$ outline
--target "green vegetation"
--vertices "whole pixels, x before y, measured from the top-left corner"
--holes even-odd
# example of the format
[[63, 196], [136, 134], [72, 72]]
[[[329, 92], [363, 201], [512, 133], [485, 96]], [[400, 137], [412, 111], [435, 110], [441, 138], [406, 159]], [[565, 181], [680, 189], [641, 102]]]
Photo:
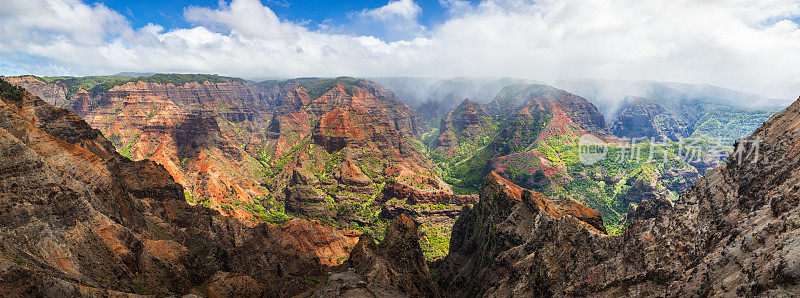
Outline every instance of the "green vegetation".
[[67, 97], [70, 98], [80, 89], [88, 90], [94, 97], [109, 90], [115, 86], [123, 85], [130, 82], [143, 82], [165, 84], [172, 84], [177, 86], [181, 86], [190, 83], [201, 83], [208, 81], [212, 83], [235, 82], [243, 83], [246, 81], [242, 79], [209, 74], [157, 74], [150, 76], [142, 76], [133, 78], [119, 75], [75, 77], [67, 76], [41, 77], [35, 77], [46, 83], [62, 82], [67, 88]]
[[117, 79], [105, 81], [94, 86], [89, 91], [94, 96], [109, 90], [113, 87], [126, 84], [130, 82], [143, 82], [163, 84], [172, 84], [176, 86], [182, 86], [188, 83], [203, 83], [207, 81], [213, 83], [235, 82], [244, 83], [244, 79], [225, 77], [217, 75], [201, 74], [156, 74], [151, 76], [131, 78], [123, 77]]
[[451, 233], [450, 229], [448, 227], [440, 226], [433, 226], [429, 224], [421, 224], [419, 228], [422, 236], [420, 242], [426, 260], [433, 260], [445, 257], [449, 251], [449, 245]]
[[361, 79], [349, 77], [340, 77], [336, 78], [299, 78], [288, 80], [268, 80], [254, 84], [262, 89], [269, 89], [287, 83], [297, 83], [305, 90], [312, 100], [318, 98], [332, 89], [338, 84], [341, 84], [349, 95], [354, 95], [356, 91], [355, 87], [363, 87], [360, 83]]
[[696, 138], [715, 139], [717, 138], [726, 139], [730, 142], [750, 134], [777, 111], [768, 109], [756, 110], [722, 107], [715, 107], [711, 109], [697, 121], [692, 137]]
[[359, 79], [348, 77], [338, 77], [340, 78], [322, 79], [295, 79], [294, 81], [299, 83], [301, 87], [306, 90], [311, 99], [316, 99], [323, 95], [332, 89], [338, 84], [343, 85], [345, 92], [349, 95], [353, 95], [356, 93], [354, 86], [360, 87]]
[[280, 157], [276, 163], [271, 167], [272, 172], [275, 173], [281, 169], [289, 162], [293, 160], [296, 154], [310, 142], [310, 138], [300, 144], [294, 147], [286, 154]]
[[323, 281], [318, 277], [314, 276], [304, 276], [303, 279], [306, 284], [309, 288], [312, 288], [321, 282]]
[[232, 204], [234, 206], [239, 207], [243, 210], [254, 215], [263, 222], [266, 222], [278, 225], [282, 224], [292, 219], [293, 217], [287, 214], [285, 210], [285, 203], [279, 201], [268, 195], [254, 198], [253, 203], [244, 203], [240, 202]]
[[186, 201], [192, 204], [196, 204], [198, 203], [194, 198], [191, 192], [187, 191], [184, 192], [184, 197]]
[[135, 138], [131, 139], [127, 145], [119, 151], [120, 155], [121, 155], [129, 159], [133, 159], [131, 157], [131, 149], [132, 147], [136, 142], [139, 138], [141, 136], [136, 136]]
[[496, 98], [500, 100], [501, 106], [507, 107], [516, 107], [522, 105], [530, 99], [541, 97], [541, 96], [558, 92], [560, 90], [550, 86], [537, 84], [517, 84], [504, 87], [498, 94]]
[[20, 87], [15, 86], [9, 83], [4, 80], [0, 79], [0, 97], [10, 100], [18, 102], [22, 101], [25, 93], [24, 89]]
[[190, 161], [190, 158], [188, 157], [182, 157], [179, 162], [181, 167], [184, 168], [186, 168], [188, 165]]
[[150, 285], [142, 283], [134, 282], [133, 283], [134, 292], [141, 295], [148, 295], [158, 297], [167, 297], [172, 295], [169, 292], [161, 290]]
[[529, 144], [533, 143], [550, 120], [549, 112], [545, 111], [534, 111], [529, 115], [502, 117], [487, 119], [486, 131], [476, 140], [469, 140], [462, 135], [457, 136], [457, 147], [452, 156], [448, 157], [443, 153], [430, 150], [428, 156], [443, 172], [443, 180], [452, 186], [455, 192], [463, 194], [473, 194], [478, 192], [484, 176], [487, 163], [494, 158], [511, 154], [525, 152]]
[[336, 168], [344, 161], [344, 157], [342, 151], [342, 149], [331, 154], [331, 156], [326, 162], [324, 166], [324, 173], [330, 173]]
[[212, 207], [211, 201], [208, 198], [200, 197], [195, 198], [191, 192], [187, 190], [184, 193], [184, 197], [187, 202], [191, 204], [195, 204], [210, 208]]
[[123, 147], [123, 143], [122, 143], [120, 135], [116, 134], [110, 134], [112, 135], [108, 136], [108, 140], [112, 142], [113, 145], [117, 148]]
[[[110, 76], [95, 76], [77, 77], [65, 76], [43, 77], [35, 77], [46, 83], [62, 82], [67, 88], [67, 98], [71, 98], [75, 94], [81, 89], [91, 92], [93, 88], [104, 83], [122, 81], [126, 80], [127, 78], [123, 76], [112, 75]], [[99, 93], [91, 93], [94, 95], [100, 94]]]
[[657, 145], [647, 143], [632, 145], [608, 145], [607, 157], [591, 165], [583, 164], [580, 159], [576, 140], [570, 140], [563, 136], [557, 136], [533, 145], [532, 151], [542, 153], [551, 163], [550, 167], [563, 166], [567, 171], [562, 174], [556, 174], [549, 178], [544, 173], [538, 160], [532, 159], [537, 155], [522, 155], [505, 161], [506, 171], [511, 181], [523, 187], [539, 191], [553, 199], [573, 199], [600, 212], [609, 233], [617, 233], [622, 231], [621, 223], [630, 207], [625, 197], [632, 191], [633, 185], [656, 185], [656, 192], [664, 194], [670, 199], [677, 199], [677, 193], [668, 187], [686, 182], [683, 177], [662, 177], [662, 173], [673, 169], [691, 171], [692, 167], [677, 156], [682, 144], [672, 143]]

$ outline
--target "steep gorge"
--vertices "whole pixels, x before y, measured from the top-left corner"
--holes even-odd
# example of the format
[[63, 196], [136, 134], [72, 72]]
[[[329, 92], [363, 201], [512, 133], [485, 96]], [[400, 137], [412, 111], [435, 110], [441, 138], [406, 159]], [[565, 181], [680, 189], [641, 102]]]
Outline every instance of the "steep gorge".
[[674, 203], [660, 198], [644, 201], [628, 215], [628, 227], [622, 235], [607, 236], [580, 216], [561, 216], [533, 200], [539, 194], [519, 188], [495, 175], [488, 176], [482, 190], [481, 201], [474, 208], [465, 210], [454, 227], [450, 253], [438, 270], [437, 280], [444, 290], [452, 296], [526, 296], [530, 295], [551, 296], [785, 296], [797, 292], [800, 281], [800, 245], [795, 240], [800, 232], [800, 199], [794, 190], [800, 179], [794, 170], [800, 160], [796, 147], [800, 139], [800, 99], [765, 123], [750, 136], [737, 142], [734, 153], [726, 163], [705, 175]]
[[113, 296], [131, 293], [154, 295], [189, 294], [208, 296], [218, 295], [289, 296], [299, 294], [310, 288], [309, 280], [321, 280], [327, 270], [328, 257], [345, 258], [361, 234], [355, 231], [322, 226], [318, 222], [296, 219], [281, 226], [262, 224], [249, 227], [238, 220], [201, 206], [191, 206], [184, 200], [183, 189], [162, 166], [149, 160], [132, 161], [118, 154], [111, 143], [74, 113], [52, 106], [24, 91], [4, 82], [0, 82], [0, 166], [0, 227], [0, 296]]
[[[206, 75], [156, 75], [131, 79], [106, 78], [102, 83], [70, 92], [65, 105], [84, 117], [90, 125], [103, 133], [121, 154], [134, 160], [150, 159], [161, 165], [184, 187], [186, 200], [193, 204], [203, 205], [254, 224], [264, 221], [280, 224], [294, 216], [319, 219], [334, 225], [356, 228], [379, 237], [398, 210], [410, 210], [405, 203], [424, 209], [433, 204], [449, 205], [445, 216], [438, 210], [408, 213], [416, 218], [429, 217], [425, 221], [441, 235], [452, 224], [461, 204], [474, 201], [474, 197], [457, 197], [436, 173], [436, 166], [422, 154], [417, 140], [425, 130], [425, 124], [411, 108], [395, 99], [391, 92], [370, 82], [348, 78], [328, 79], [303, 79], [253, 84], [237, 79]], [[47, 84], [35, 77], [4, 78], [49, 97], [53, 94], [38, 92], [49, 88], [76, 89], [70, 82], [86, 80], [52, 78]], [[382, 212], [384, 205], [391, 200], [387, 212]], [[446, 251], [439, 247], [437, 254], [442, 257]]]
[[[426, 142], [431, 149], [427, 154], [444, 172], [443, 176], [457, 191], [467, 193], [477, 192], [485, 176], [492, 171], [514, 183], [543, 193], [552, 198], [576, 200], [599, 211], [611, 233], [618, 233], [628, 208], [646, 198], [665, 197], [673, 200], [699, 177], [698, 171], [678, 156], [678, 146], [658, 146], [651, 144], [632, 144], [618, 138], [605, 130], [603, 115], [587, 100], [566, 91], [543, 85], [531, 84], [506, 86], [487, 106], [466, 100], [442, 119], [436, 138], [428, 137]], [[606, 154], [596, 161], [586, 162], [581, 159], [581, 142], [587, 137], [602, 143]]]
[[[238, 220], [204, 207], [186, 204], [183, 189], [163, 166], [148, 160], [132, 161], [117, 153], [114, 145], [75, 114], [52, 105], [0, 81], [0, 194], [0, 240], [0, 295], [97, 296], [130, 293], [162, 295], [191, 293], [204, 296], [289, 296], [305, 293], [328, 297], [354, 294], [484, 296], [724, 296], [787, 296], [800, 290], [800, 243], [800, 196], [796, 195], [800, 178], [794, 169], [800, 164], [800, 100], [778, 113], [747, 138], [738, 141], [727, 163], [707, 173], [673, 202], [659, 196], [642, 200], [626, 217], [624, 234], [608, 235], [601, 213], [571, 200], [526, 189], [492, 170], [483, 179], [479, 199], [454, 195], [434, 177], [425, 175], [431, 170], [404, 134], [415, 126], [413, 117], [379, 104], [367, 94], [368, 84], [335, 86], [316, 99], [304, 100], [299, 85], [288, 85], [298, 100], [287, 99], [285, 103], [304, 103], [264, 117], [277, 122], [265, 126], [264, 156], [279, 156], [255, 161], [276, 170], [275, 182], [283, 183], [286, 206], [329, 220], [360, 223], [365, 219], [394, 218], [386, 231], [367, 231], [383, 240], [379, 245], [361, 232], [296, 218], [279, 225]], [[457, 213], [448, 255], [428, 268], [418, 241], [426, 219], [435, 209], [416, 210], [415, 206], [447, 202], [453, 206], [468, 205]], [[539, 134], [528, 135], [506, 128], [509, 139], [536, 139], [554, 147], [549, 137], [588, 131], [572, 119], [581, 113], [560, 110], [565, 106], [536, 97], [526, 103], [514, 116], [531, 117], [537, 110], [551, 111]], [[219, 118], [187, 113], [191, 125], [178, 124], [179, 142], [221, 148], [216, 139]], [[141, 120], [142, 105], [117, 113], [133, 122]], [[369, 207], [364, 209], [326, 209], [331, 199], [339, 206]], [[355, 270], [343, 271], [331, 267], [344, 262]], [[353, 119], [369, 119], [376, 127], [366, 127]], [[288, 149], [285, 154], [274, 155], [281, 146]], [[309, 193], [291, 198], [297, 189]], [[144, 135], [149, 121], [140, 128]], [[598, 180], [615, 179], [598, 175]]]

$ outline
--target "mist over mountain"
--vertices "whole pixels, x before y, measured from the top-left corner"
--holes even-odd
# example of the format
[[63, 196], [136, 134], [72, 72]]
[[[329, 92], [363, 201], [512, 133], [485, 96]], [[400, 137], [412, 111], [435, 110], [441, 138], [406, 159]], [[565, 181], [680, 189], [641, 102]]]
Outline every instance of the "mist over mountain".
[[615, 116], [620, 106], [628, 95], [655, 99], [666, 106], [674, 106], [682, 103], [703, 102], [750, 109], [784, 107], [791, 103], [791, 99], [773, 99], [762, 95], [738, 91], [706, 84], [694, 84], [667, 82], [645, 81], [599, 80], [555, 80], [552, 84], [586, 98], [599, 108], [608, 121]]
[[800, 101], [800, 43], [800, 0], [740, 1], [680, 0], [390, 0], [364, 1], [250, 0], [0, 0], [0, 297], [327, 297], [796, 297], [800, 292]]
[[[778, 129], [756, 129], [777, 111], [767, 97], [712, 86], [644, 81], [561, 80], [550, 85], [509, 78], [462, 77], [449, 79], [390, 77], [368, 80], [353, 77], [274, 79], [257, 82], [220, 75], [123, 73], [111, 76], [65, 77], [15, 76], [0, 79], [0, 149], [12, 155], [0, 159], [0, 192], [11, 198], [0, 203], [0, 210], [16, 219], [0, 221], [2, 239], [38, 239], [0, 244], [0, 281], [0, 294], [60, 297], [132, 293], [149, 295], [250, 296], [470, 296], [590, 295], [595, 294], [731, 293], [729, 286], [697, 279], [690, 267], [708, 257], [721, 264], [756, 261], [765, 271], [754, 275], [728, 268], [719, 273], [745, 282], [762, 284], [736, 288], [737, 293], [785, 292], [796, 288], [795, 244], [764, 248], [757, 254], [732, 252], [728, 258], [714, 258], [703, 243], [726, 248], [748, 241], [719, 219], [736, 221], [735, 229], [758, 234], [744, 218], [788, 225], [797, 200], [787, 194], [759, 193], [772, 201], [749, 200], [751, 184], [773, 179], [770, 171], [724, 163], [726, 157], [741, 160], [742, 143], [769, 137], [764, 149], [770, 158], [794, 154], [779, 138], [790, 133], [798, 114], [796, 104], [764, 124]], [[674, 288], [614, 273], [597, 280], [581, 274], [623, 265], [634, 275], [658, 275], [648, 263], [665, 269]], [[713, 214], [714, 208], [676, 213], [699, 201], [738, 198], [740, 215]], [[599, 141], [607, 152], [597, 162], [584, 161], [583, 141], [587, 136]], [[711, 239], [696, 230], [708, 213], [713, 222]], [[798, 229], [788, 227], [765, 241], [789, 240]], [[785, 173], [793, 167], [777, 159], [769, 166]], [[721, 188], [720, 180], [737, 181], [739, 192]], [[660, 233], [679, 248], [663, 245], [650, 234]], [[575, 265], [581, 272], [562, 268], [565, 261]], [[721, 271], [703, 266], [697, 274]], [[780, 276], [776, 282], [761, 281], [767, 276]], [[741, 236], [725, 243], [712, 240]], [[641, 257], [635, 253], [643, 249], [652, 250]], [[713, 143], [720, 136], [731, 143]], [[689, 247], [699, 255], [684, 255]], [[756, 174], [740, 175], [740, 168]], [[108, 277], [113, 270], [124, 276]]]
[[[666, 106], [674, 107], [684, 103], [708, 103], [747, 109], [774, 109], [787, 106], [792, 100], [783, 98], [771, 98], [764, 95], [751, 93], [705, 84], [698, 84], [652, 81], [582, 79], [559, 79], [545, 83], [565, 90], [585, 98], [594, 104], [609, 123], [613, 120], [626, 97], [633, 96], [653, 99]], [[512, 78], [464, 77], [443, 79], [411, 77], [383, 77], [369, 79], [384, 86], [395, 93], [398, 99], [416, 109], [427, 118], [440, 117], [457, 106], [465, 99], [484, 104], [489, 103], [501, 89], [507, 86], [523, 83], [543, 83], [539, 81]]]
[[463, 100], [468, 99], [480, 103], [489, 103], [501, 89], [510, 85], [526, 82], [526, 80], [509, 78], [473, 77], [464, 77], [444, 79], [430, 78], [398, 77], [386, 77], [371, 79], [396, 93], [399, 99], [418, 110], [423, 116], [429, 119], [440, 117], [459, 105]]

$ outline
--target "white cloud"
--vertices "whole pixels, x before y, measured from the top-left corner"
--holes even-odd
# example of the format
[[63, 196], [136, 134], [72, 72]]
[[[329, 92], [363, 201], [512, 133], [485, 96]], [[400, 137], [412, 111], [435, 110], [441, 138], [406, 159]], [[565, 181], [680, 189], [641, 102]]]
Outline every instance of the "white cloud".
[[[13, 0], [4, 2], [0, 9], [0, 32], [4, 42], [15, 44], [20, 42], [33, 41], [40, 43], [53, 42], [41, 33], [46, 32], [69, 39], [71, 42], [82, 45], [102, 45], [103, 38], [111, 34], [124, 35], [130, 33], [130, 26], [123, 16], [101, 4], [87, 5], [77, 0], [50, 1], [42, 0]], [[10, 47], [14, 45], [4, 45]]]
[[439, 0], [440, 5], [446, 9], [449, 16], [453, 17], [454, 16], [458, 17], [469, 12], [473, 10], [473, 5], [469, 1], [465, 0]]
[[195, 27], [166, 30], [157, 24], [132, 29], [126, 18], [100, 4], [88, 5], [76, 0], [10, 0], [0, 8], [0, 63], [38, 74], [92, 74], [125, 71], [188, 72], [209, 72], [241, 76], [317, 76], [340, 75], [369, 76], [507, 76], [543, 80], [562, 78], [647, 79], [711, 84], [773, 96], [796, 97], [800, 90], [800, 30], [793, 18], [800, 16], [800, 0], [734, 1], [678, 0], [674, 1], [598, 0], [488, 0], [474, 6], [455, 0], [442, 0], [451, 11], [450, 18], [437, 27], [425, 28], [416, 23], [422, 10], [412, 0], [397, 0], [379, 8], [355, 13], [354, 23], [369, 21], [402, 38], [359, 36], [334, 30], [312, 31], [302, 25], [279, 19], [273, 11], [256, 0], [234, 0], [217, 8], [187, 7], [183, 14]]
[[390, 1], [387, 5], [377, 8], [369, 10], [365, 10], [361, 12], [361, 15], [385, 21], [399, 19], [414, 21], [419, 16], [422, 11], [420, 7], [412, 0], [396, 0], [394, 1]]
[[295, 38], [300, 28], [290, 23], [285, 23], [281, 22], [272, 10], [267, 7], [263, 6], [259, 0], [238, 0], [230, 3], [220, 2], [220, 7], [214, 10], [205, 7], [191, 6], [185, 9], [184, 16], [188, 21], [196, 24], [243, 34], [249, 37], [272, 39], [291, 39]]
[[400, 40], [413, 38], [421, 35], [425, 32], [426, 28], [418, 23], [418, 19], [423, 10], [412, 0], [395, 0], [389, 2], [385, 5], [374, 9], [366, 9], [349, 15], [351, 22], [332, 28], [329, 32], [351, 33], [369, 35], [380, 35], [383, 40]]

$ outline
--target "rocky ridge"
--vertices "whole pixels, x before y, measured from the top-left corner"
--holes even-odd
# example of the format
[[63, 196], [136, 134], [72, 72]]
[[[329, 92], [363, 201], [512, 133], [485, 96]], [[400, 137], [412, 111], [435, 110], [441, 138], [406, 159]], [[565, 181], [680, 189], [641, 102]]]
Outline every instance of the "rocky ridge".
[[53, 83], [46, 83], [33, 76], [23, 76], [19, 77], [2, 77], [2, 79], [14, 85], [23, 87], [28, 91], [50, 104], [57, 106], [60, 106], [67, 102], [67, 88], [64, 84], [59, 82]]
[[192, 199], [229, 214], [245, 217], [250, 216], [239, 208], [235, 208], [234, 203], [253, 203], [254, 198], [268, 194], [267, 190], [259, 186], [255, 173], [260, 166], [245, 150], [250, 146], [257, 146], [259, 130], [265, 128], [269, 115], [260, 111], [267, 105], [262, 102], [256, 89], [251, 86], [235, 82], [211, 83], [187, 83], [181, 86], [169, 84], [149, 83], [139, 81], [113, 87], [102, 94], [92, 110], [85, 117], [91, 126], [100, 130], [114, 142], [118, 150], [134, 160], [151, 159], [164, 166], [187, 190]]
[[622, 106], [619, 111], [609, 129], [614, 135], [623, 138], [644, 138], [658, 142], [671, 141], [676, 141], [691, 136], [693, 130], [690, 124], [686, 122], [683, 118], [656, 102], [645, 98], [635, 97], [627, 97], [623, 102]]
[[456, 152], [461, 144], [467, 142], [480, 143], [480, 139], [492, 133], [490, 123], [492, 116], [484, 105], [466, 99], [457, 107], [445, 115], [440, 122], [439, 133], [433, 148], [437, 153], [447, 157], [452, 157], [462, 152]]
[[[310, 288], [309, 278], [321, 279], [327, 269], [321, 256], [348, 256], [347, 247], [358, 239], [359, 232], [320, 226], [316, 223], [297, 219], [282, 227], [264, 224], [250, 228], [233, 218], [221, 216], [214, 210], [187, 204], [182, 189], [162, 166], [148, 160], [132, 161], [118, 154], [111, 143], [74, 113], [53, 106], [4, 82], [0, 82], [3, 91], [0, 100], [0, 162], [0, 192], [3, 198], [0, 202], [0, 268], [0, 294], [14, 296], [92, 296], [138, 294], [163, 295], [169, 294], [283, 296], [299, 294]], [[310, 240], [314, 245], [302, 245]]]
[[788, 296], [798, 290], [799, 246], [794, 240], [800, 232], [800, 200], [793, 190], [800, 179], [793, 170], [800, 161], [796, 148], [800, 137], [800, 99], [765, 123], [749, 137], [740, 141], [728, 162], [706, 174], [674, 203], [658, 198], [644, 201], [628, 215], [629, 226], [621, 236], [607, 236], [577, 216], [560, 217], [534, 203], [526, 203], [526, 197], [535, 197], [533, 192], [523, 190], [521, 196], [513, 185], [492, 175], [486, 178], [480, 202], [474, 208], [465, 210], [454, 227], [450, 253], [439, 269], [436, 279], [449, 295], [512, 296], [540, 295], [545, 296]]
[[[457, 190], [468, 193], [479, 188], [485, 175], [493, 171], [516, 184], [543, 192], [552, 197], [562, 199], [573, 199], [598, 210], [614, 234], [619, 230], [620, 222], [631, 203], [637, 203], [643, 199], [656, 197], [673, 199], [699, 177], [697, 170], [683, 161], [672, 151], [662, 150], [654, 162], [645, 160], [653, 150], [645, 145], [628, 143], [617, 139], [606, 131], [603, 117], [593, 105], [583, 98], [562, 90], [542, 85], [524, 84], [505, 87], [487, 107], [466, 101], [444, 119], [437, 138], [432, 141], [428, 139], [429, 148], [433, 148], [428, 154], [445, 172], [444, 176]], [[580, 158], [581, 139], [587, 136], [605, 142], [609, 150], [604, 159], [592, 164], [583, 163]], [[463, 125], [456, 122], [458, 118], [463, 119]], [[642, 155], [633, 159], [635, 151]]]
[[416, 222], [404, 215], [400, 215], [394, 219], [387, 230], [383, 241], [377, 245], [369, 235], [363, 235], [356, 246], [345, 264], [349, 267], [349, 271], [332, 275], [315, 293], [315, 297], [351, 297], [355, 296], [370, 297], [395, 297], [399, 296], [418, 297], [442, 297], [443, 293], [433, 281], [421, 248], [419, 244], [419, 233]]

